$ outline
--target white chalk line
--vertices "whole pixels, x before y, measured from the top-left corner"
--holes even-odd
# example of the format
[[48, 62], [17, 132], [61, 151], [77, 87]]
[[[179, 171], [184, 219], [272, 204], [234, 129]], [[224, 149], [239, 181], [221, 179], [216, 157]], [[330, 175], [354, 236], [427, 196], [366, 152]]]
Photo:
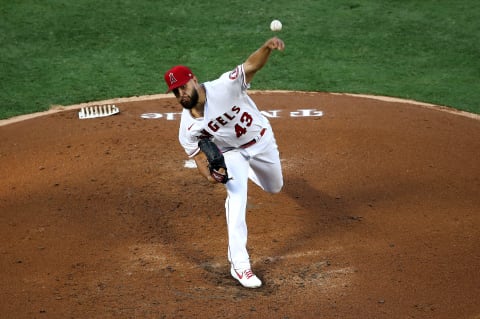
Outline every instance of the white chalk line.
[[384, 96], [366, 95], [362, 94], [338, 93], [328, 93], [334, 95], [342, 95], [363, 98], [378, 100], [387, 102], [398, 103], [410, 104], [425, 108], [432, 110], [440, 111], [452, 114], [466, 117], [478, 120], [480, 120], [480, 115], [478, 114], [468, 112], [454, 109], [450, 107], [420, 102], [413, 100], [397, 98]]

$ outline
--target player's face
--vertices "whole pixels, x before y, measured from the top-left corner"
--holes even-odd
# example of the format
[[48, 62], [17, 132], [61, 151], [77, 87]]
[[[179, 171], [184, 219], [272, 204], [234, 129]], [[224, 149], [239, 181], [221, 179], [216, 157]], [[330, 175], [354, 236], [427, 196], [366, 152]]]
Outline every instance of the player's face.
[[192, 81], [190, 81], [186, 83], [186, 84], [175, 89], [173, 91], [177, 99], [182, 106], [187, 109], [191, 109], [198, 103], [199, 95], [198, 97], [198, 92], [196, 88], [193, 84]]

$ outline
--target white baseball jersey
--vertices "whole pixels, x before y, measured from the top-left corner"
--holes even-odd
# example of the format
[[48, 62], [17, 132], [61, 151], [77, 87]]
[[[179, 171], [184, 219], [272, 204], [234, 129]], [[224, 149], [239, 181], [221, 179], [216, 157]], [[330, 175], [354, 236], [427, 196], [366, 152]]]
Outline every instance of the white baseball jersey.
[[199, 138], [205, 136], [212, 136], [215, 143], [223, 152], [233, 148], [238, 148], [260, 137], [263, 133], [265, 128], [271, 128], [267, 118], [260, 112], [255, 104], [246, 92], [250, 85], [245, 82], [245, 72], [244, 72], [243, 64], [238, 66], [232, 71], [227, 72], [223, 74], [216, 80], [204, 83], [206, 94], [206, 99], [203, 118], [193, 118], [189, 109], [184, 109], [182, 113], [179, 134], [179, 140], [189, 157], [195, 156], [199, 152], [198, 143]]

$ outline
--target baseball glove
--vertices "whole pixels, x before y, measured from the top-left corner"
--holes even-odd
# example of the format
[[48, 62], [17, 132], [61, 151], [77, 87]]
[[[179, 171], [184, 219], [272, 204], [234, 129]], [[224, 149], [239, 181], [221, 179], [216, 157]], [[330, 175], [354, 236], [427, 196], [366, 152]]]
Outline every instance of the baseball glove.
[[[199, 140], [198, 145], [201, 151], [206, 155], [210, 172], [210, 174], [216, 181], [224, 184], [228, 182], [229, 179], [227, 169], [223, 155], [215, 143], [209, 139], [205, 138]], [[223, 169], [224, 173], [221, 172], [221, 169]]]

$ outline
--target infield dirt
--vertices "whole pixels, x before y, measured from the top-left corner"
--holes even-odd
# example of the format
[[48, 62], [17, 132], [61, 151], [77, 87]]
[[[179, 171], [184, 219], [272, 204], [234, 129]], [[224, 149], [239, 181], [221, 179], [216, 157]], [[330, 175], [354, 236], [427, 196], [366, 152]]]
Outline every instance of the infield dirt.
[[408, 103], [323, 93], [256, 92], [251, 95], [260, 108], [268, 113], [279, 145], [284, 170], [285, 186], [280, 194], [268, 196], [251, 183], [248, 202], [249, 248], [254, 269], [264, 282], [264, 287], [253, 291], [242, 288], [229, 274], [224, 209], [225, 192], [222, 185], [210, 185], [193, 169], [185, 166], [186, 157], [177, 140], [179, 108], [173, 97], [116, 103], [121, 113], [110, 117], [79, 120], [78, 109], [71, 109], [0, 126], [0, 269], [0, 318], [463, 318], [480, 319], [480, 119]]

